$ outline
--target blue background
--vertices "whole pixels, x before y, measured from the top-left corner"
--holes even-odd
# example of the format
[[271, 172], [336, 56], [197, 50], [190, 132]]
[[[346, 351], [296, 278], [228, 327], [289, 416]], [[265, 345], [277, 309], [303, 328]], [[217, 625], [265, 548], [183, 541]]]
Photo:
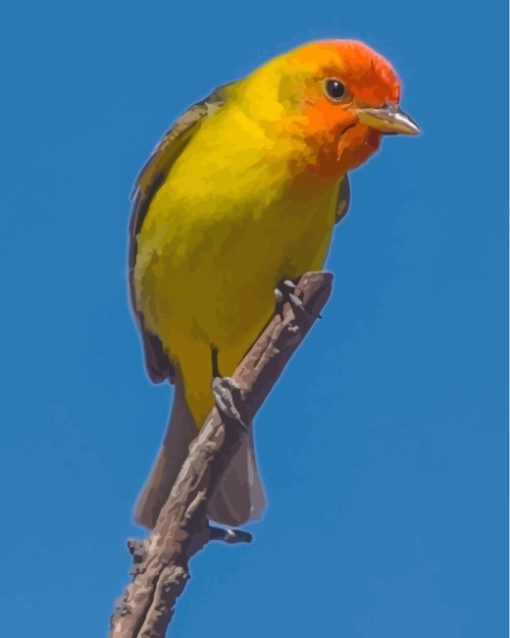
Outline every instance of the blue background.
[[336, 273], [334, 294], [320, 322], [294, 359], [257, 419], [256, 438], [270, 505], [263, 523], [251, 526], [257, 540], [249, 547], [210, 546], [192, 561], [192, 580], [179, 603], [171, 636], [332, 636], [405, 638], [507, 636], [507, 506], [507, 120], [506, 15], [496, 2], [477, 4], [433, 0], [420, 7], [405, 0], [340, 3], [335, 1], [234, 3], [96, 2], [21, 2], [4, 6], [0, 29], [2, 72], [1, 162], [2, 246], [2, 439], [0, 452], [2, 533], [0, 597], [3, 635], [88, 638], [105, 634], [112, 605], [127, 580], [126, 538], [140, 532], [130, 522], [131, 507], [148, 471], [165, 426], [170, 395], [168, 386], [152, 387], [144, 372], [139, 344], [127, 303], [125, 262], [130, 189], [137, 172], [161, 134], [182, 110], [220, 84], [244, 75], [266, 59], [303, 42], [323, 37], [360, 37], [392, 61], [404, 82], [403, 105], [424, 128], [422, 138], [390, 138], [378, 156], [352, 175], [352, 208], [336, 235], [328, 266]]

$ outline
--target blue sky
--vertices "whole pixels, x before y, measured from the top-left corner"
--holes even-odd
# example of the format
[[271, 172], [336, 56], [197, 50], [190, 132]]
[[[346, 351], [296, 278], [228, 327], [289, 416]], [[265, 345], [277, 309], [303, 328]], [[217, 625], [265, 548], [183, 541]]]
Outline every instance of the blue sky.
[[192, 561], [192, 580], [178, 606], [172, 636], [324, 636], [409, 638], [507, 636], [507, 185], [507, 17], [497, 3], [428, 2], [421, 7], [406, 2], [258, 2], [253, 4], [144, 2], [68, 3], [51, 1], [10, 3], [2, 9], [0, 46], [3, 70], [1, 181], [2, 223], [2, 353], [3, 423], [0, 455], [3, 549], [0, 556], [2, 625], [4, 635], [85, 637], [105, 635], [110, 609], [127, 579], [126, 538], [139, 532], [129, 519], [133, 502], [150, 466], [166, 422], [170, 393], [167, 386], [152, 386], [145, 375], [138, 340], [127, 304], [125, 263], [130, 190], [134, 177], [161, 134], [178, 114], [217, 85], [242, 76], [268, 58], [310, 39], [351, 36], [364, 40], [394, 62], [404, 83], [403, 104], [425, 131], [419, 139], [387, 138], [379, 155], [353, 175], [350, 215], [337, 231], [328, 266], [336, 275], [333, 299], [256, 419], [257, 448], [270, 503], [264, 521], [252, 527], [256, 542], [246, 547], [211, 546]]

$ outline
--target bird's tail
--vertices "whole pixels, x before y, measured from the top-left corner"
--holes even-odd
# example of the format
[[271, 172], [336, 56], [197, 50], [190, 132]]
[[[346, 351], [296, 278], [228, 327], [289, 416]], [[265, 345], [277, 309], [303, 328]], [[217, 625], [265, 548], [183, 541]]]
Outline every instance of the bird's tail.
[[[187, 455], [190, 443], [197, 435], [198, 431], [185, 398], [183, 382], [178, 372], [175, 381], [174, 401], [167, 431], [151, 473], [135, 505], [134, 518], [137, 523], [151, 529], [154, 527], [162, 507], [168, 497], [180, 469]], [[265, 506], [263, 487], [256, 467], [251, 426], [248, 433], [242, 435], [241, 443], [221, 478], [209, 501], [207, 513], [210, 518], [224, 525], [240, 525], [254, 519], [259, 518]]]
[[241, 443], [224, 472], [208, 504], [208, 516], [219, 523], [230, 526], [238, 526], [260, 517], [266, 504], [262, 483], [256, 464], [251, 423], [248, 431], [242, 434]]
[[183, 383], [181, 375], [177, 372], [175, 376], [174, 397], [172, 409], [167, 430], [155, 463], [135, 505], [134, 518], [137, 523], [150, 529], [154, 527], [162, 507], [166, 501], [180, 469], [188, 453], [188, 448], [191, 442], [198, 432], [192, 416], [185, 399]]

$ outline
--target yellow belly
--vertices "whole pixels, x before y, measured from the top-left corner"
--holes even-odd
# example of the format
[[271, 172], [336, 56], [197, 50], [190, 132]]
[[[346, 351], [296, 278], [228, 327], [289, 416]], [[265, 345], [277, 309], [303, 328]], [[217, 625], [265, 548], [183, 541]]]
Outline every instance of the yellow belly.
[[[185, 162], [176, 165], [152, 202], [138, 238], [138, 251], [134, 277], [138, 308], [144, 313], [146, 327], [159, 336], [167, 352], [182, 374], [186, 398], [198, 428], [213, 406], [211, 349], [217, 349], [220, 374], [226, 376], [232, 373], [273, 312], [275, 306], [274, 289], [284, 278], [295, 278], [307, 271], [322, 268], [333, 230], [338, 183], [330, 184], [305, 202], [293, 197], [287, 183], [273, 174], [246, 176], [245, 166], [238, 179], [230, 172], [224, 179], [200, 180], [195, 171], [192, 179]], [[259, 184], [268, 184], [269, 188], [261, 190]]]

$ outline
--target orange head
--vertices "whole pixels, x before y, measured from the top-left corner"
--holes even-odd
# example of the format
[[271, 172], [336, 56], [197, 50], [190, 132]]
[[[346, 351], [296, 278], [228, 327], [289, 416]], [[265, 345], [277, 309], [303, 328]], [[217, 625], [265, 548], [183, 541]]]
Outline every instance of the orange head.
[[383, 134], [417, 134], [419, 130], [415, 123], [398, 107], [401, 89], [400, 82], [391, 65], [381, 56], [361, 42], [348, 40], [327, 40], [307, 44], [267, 63], [248, 78], [247, 86], [255, 111], [251, 109], [261, 122], [272, 123], [276, 135], [287, 137], [289, 133], [297, 141], [305, 141], [308, 166], [323, 175], [338, 176], [362, 164], [378, 149]]

